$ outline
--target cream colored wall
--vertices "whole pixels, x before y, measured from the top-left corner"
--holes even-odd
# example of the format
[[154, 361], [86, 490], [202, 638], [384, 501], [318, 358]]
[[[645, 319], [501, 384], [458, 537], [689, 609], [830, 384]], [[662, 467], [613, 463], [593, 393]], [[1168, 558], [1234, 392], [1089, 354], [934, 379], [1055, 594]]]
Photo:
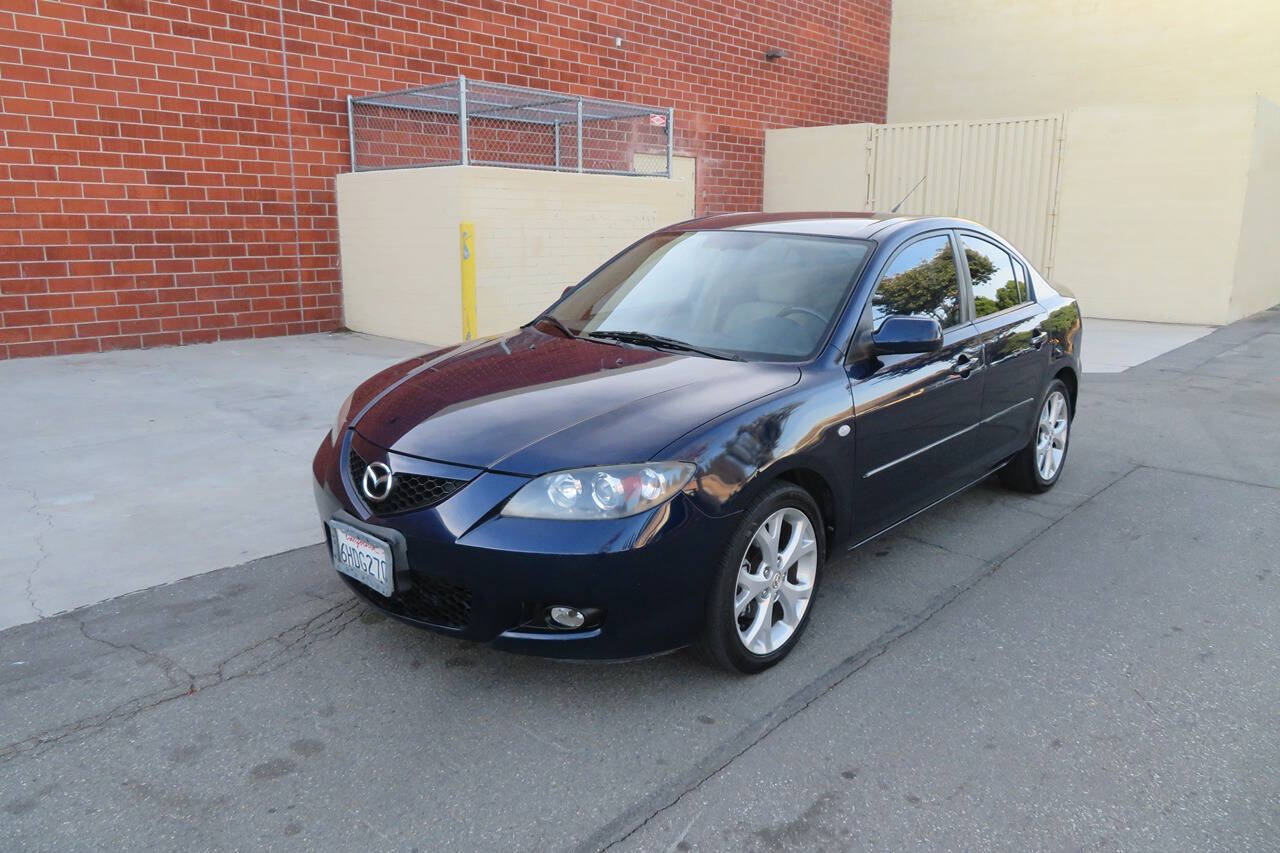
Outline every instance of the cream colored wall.
[[352, 330], [395, 338], [438, 344], [456, 341], [461, 335], [461, 294], [459, 282], [459, 224], [462, 220], [463, 176], [459, 168], [444, 167], [428, 169], [393, 170], [340, 174], [337, 178], [340, 259], [342, 272], [344, 324]]
[[478, 329], [481, 336], [504, 331], [529, 320], [558, 297], [565, 287], [575, 283], [622, 248], [652, 230], [693, 216], [693, 188], [683, 180], [477, 167], [466, 167], [463, 216], [476, 224]]
[[[1136, 104], [1080, 107], [1066, 113], [1055, 203], [1052, 181], [1054, 134], [1023, 132], [1034, 121], [1009, 119], [997, 143], [979, 144], [983, 122], [943, 122], [948, 127], [976, 127], [967, 143], [948, 136], [946, 144], [927, 142], [932, 125], [862, 125], [768, 131], [766, 138], [765, 209], [857, 209], [864, 205], [868, 165], [865, 139], [877, 138], [876, 184], [893, 185], [880, 194], [897, 199], [924, 174], [952, 192], [915, 192], [904, 211], [971, 217], [1001, 231], [1056, 282], [1076, 292], [1087, 316], [1168, 322], [1221, 324], [1280, 301], [1280, 282], [1275, 275], [1273, 227], [1280, 218], [1275, 159], [1274, 104], [1255, 128], [1256, 98], [1196, 104]], [[959, 191], [975, 181], [984, 192]], [[957, 169], [969, 177], [957, 183]], [[1246, 178], [1250, 189], [1246, 213]]]
[[767, 130], [765, 139], [764, 192], [763, 207], [767, 211], [862, 211], [867, 209], [868, 146], [872, 124], [856, 124]]
[[1238, 252], [1228, 314], [1232, 317], [1241, 317], [1280, 303], [1280, 239], [1276, 236], [1280, 225], [1280, 106], [1265, 99], [1259, 99], [1251, 149]]
[[1225, 3], [1188, 0], [1065, 0], [1058, 2], [1012, 2], [1005, 0], [893, 0], [887, 121], [897, 122], [1035, 114], [1092, 105], [1127, 103], [1159, 103], [1175, 105], [1263, 96], [1280, 101], [1280, 3], [1275, 0], [1235, 0]]
[[1185, 105], [1125, 105], [1079, 108], [1068, 113], [1061, 175], [1053, 280], [1076, 292], [1086, 316], [1182, 323], [1221, 324], [1236, 319], [1229, 305], [1244, 198], [1254, 111], [1251, 100], [1225, 103]]
[[1056, 3], [997, 0], [894, 0], [887, 119], [892, 122], [962, 120], [1066, 110], [1053, 278], [1079, 294], [1086, 315], [1193, 323], [1226, 323], [1280, 300], [1280, 282], [1266, 271], [1277, 266], [1273, 224], [1280, 213], [1275, 160], [1275, 111], [1257, 96], [1280, 101], [1280, 0], [1239, 0], [1230, 4], [1200, 0], [1065, 0]]
[[462, 335], [459, 269], [459, 222], [469, 221], [475, 224], [478, 332], [483, 335], [504, 331], [527, 321], [572, 284], [631, 242], [658, 227], [693, 216], [693, 190], [690, 181], [471, 166], [456, 166], [343, 174], [338, 177], [338, 206], [345, 324], [352, 330], [436, 344], [458, 341]]

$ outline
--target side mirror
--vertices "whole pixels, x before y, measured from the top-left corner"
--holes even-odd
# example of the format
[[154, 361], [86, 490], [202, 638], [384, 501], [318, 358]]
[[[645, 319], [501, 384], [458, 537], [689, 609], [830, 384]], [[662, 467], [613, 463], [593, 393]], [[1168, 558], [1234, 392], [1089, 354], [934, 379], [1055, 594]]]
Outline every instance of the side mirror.
[[942, 345], [942, 330], [937, 320], [929, 318], [906, 316], [890, 316], [885, 319], [872, 339], [873, 353], [878, 354], [904, 354], [925, 353], [939, 350]]

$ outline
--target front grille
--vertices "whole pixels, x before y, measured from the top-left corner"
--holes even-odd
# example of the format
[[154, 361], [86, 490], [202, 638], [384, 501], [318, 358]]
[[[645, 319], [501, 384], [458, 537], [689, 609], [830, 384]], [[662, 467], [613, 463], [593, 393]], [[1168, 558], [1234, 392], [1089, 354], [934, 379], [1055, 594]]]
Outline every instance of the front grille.
[[441, 579], [415, 574], [412, 578], [413, 586], [406, 589], [398, 589], [391, 598], [386, 598], [357, 583], [351, 584], [362, 596], [379, 607], [392, 613], [409, 619], [437, 626], [455, 629], [465, 629], [470, 623], [472, 593], [467, 587]]
[[375, 515], [384, 516], [431, 507], [443, 501], [467, 483], [467, 481], [418, 474], [393, 472], [393, 486], [387, 498], [381, 501], [373, 501], [364, 496], [360, 486], [367, 463], [352, 447], [349, 451], [349, 463], [352, 482], [359, 496]]

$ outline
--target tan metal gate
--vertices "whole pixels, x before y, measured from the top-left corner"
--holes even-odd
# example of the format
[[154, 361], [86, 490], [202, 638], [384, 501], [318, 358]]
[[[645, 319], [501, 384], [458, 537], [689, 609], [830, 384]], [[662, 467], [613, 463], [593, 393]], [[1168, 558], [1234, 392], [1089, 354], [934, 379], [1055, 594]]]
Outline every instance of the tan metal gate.
[[1063, 114], [1005, 119], [873, 125], [868, 143], [868, 209], [886, 211], [902, 201], [898, 212], [961, 216], [984, 223], [1007, 238], [1047, 276], [1052, 274], [1054, 233], [1057, 205], [1057, 190], [1064, 125]]

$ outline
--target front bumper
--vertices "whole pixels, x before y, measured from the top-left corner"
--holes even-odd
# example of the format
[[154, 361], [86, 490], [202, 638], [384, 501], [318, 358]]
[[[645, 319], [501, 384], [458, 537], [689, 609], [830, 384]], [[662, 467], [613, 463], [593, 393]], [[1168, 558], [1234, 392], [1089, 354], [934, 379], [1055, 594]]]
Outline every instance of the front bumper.
[[[315, 495], [322, 522], [334, 517], [393, 543], [395, 592], [389, 598], [342, 575], [358, 596], [400, 620], [449, 635], [523, 653], [578, 659], [616, 659], [650, 655], [685, 646], [697, 639], [703, 625], [707, 595], [737, 517], [708, 517], [683, 494], [647, 513], [611, 521], [562, 521], [502, 517], [496, 511], [528, 478], [480, 471], [461, 489], [436, 506], [391, 517], [375, 516], [355, 494], [346, 463], [349, 445], [355, 442], [363, 459], [388, 462], [395, 471], [435, 464], [386, 453], [349, 430], [337, 447], [324, 440], [314, 461]], [[551, 604], [600, 609], [600, 623], [573, 631], [548, 628], [543, 615]]]

